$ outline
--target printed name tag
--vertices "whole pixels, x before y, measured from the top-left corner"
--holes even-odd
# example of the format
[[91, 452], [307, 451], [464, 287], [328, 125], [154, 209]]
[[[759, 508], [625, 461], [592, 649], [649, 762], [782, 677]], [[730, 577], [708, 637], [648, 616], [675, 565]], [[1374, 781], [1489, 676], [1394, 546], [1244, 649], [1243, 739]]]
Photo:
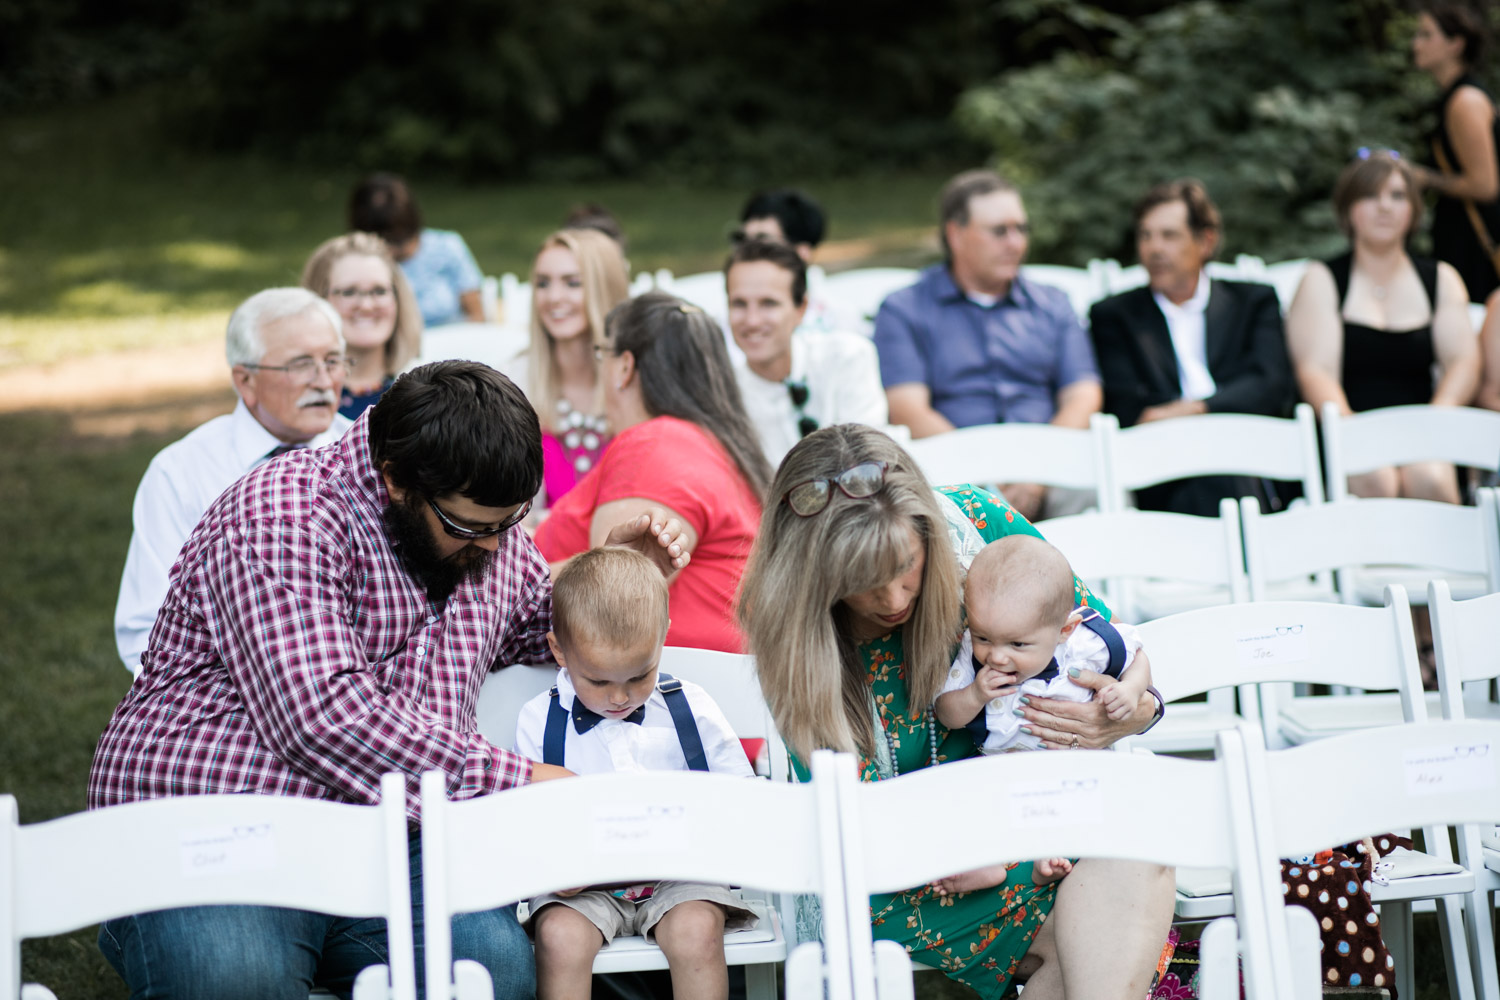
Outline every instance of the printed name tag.
[[180, 860], [182, 874], [187, 877], [212, 876], [273, 869], [277, 865], [274, 832], [270, 822], [252, 825], [199, 829], [183, 833], [180, 839]]
[[597, 806], [593, 814], [594, 843], [597, 850], [616, 853], [638, 850], [647, 844], [659, 849], [681, 849], [687, 846], [688, 807], [682, 805]]
[[1298, 663], [1309, 659], [1308, 641], [1302, 624], [1290, 624], [1269, 627], [1242, 634], [1236, 637], [1236, 647], [1240, 666], [1245, 668]]
[[1492, 749], [1489, 743], [1474, 744], [1446, 745], [1408, 751], [1404, 759], [1404, 769], [1408, 792], [1415, 795], [1484, 790], [1492, 788], [1496, 785]]
[[1023, 827], [1046, 827], [1085, 824], [1096, 824], [1102, 820], [1103, 791], [1098, 778], [1081, 780], [1063, 780], [1017, 784], [1009, 794], [1010, 817], [1013, 824]]

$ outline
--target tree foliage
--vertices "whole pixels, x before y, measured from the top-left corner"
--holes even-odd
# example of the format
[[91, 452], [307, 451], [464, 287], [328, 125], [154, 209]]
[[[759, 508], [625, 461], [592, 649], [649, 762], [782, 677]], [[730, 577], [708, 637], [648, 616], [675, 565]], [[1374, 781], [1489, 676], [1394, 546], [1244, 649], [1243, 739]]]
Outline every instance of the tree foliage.
[[1128, 219], [1131, 205], [1151, 184], [1177, 176], [1202, 178], [1224, 214], [1227, 252], [1248, 251], [1273, 260], [1330, 252], [1342, 244], [1327, 201], [1336, 174], [1360, 146], [1390, 146], [1405, 155], [1420, 155], [1424, 113], [1436, 92], [1408, 67], [1407, 43], [1415, 18], [1394, 0], [1342, 0], [1336, 3], [1307, 3], [1302, 0], [1193, 0], [1132, 20], [1074, 0], [1021, 0], [1038, 23], [1059, 22], [1088, 31], [1089, 42], [1065, 46], [1044, 62], [1007, 72], [963, 94], [956, 114], [966, 131], [988, 144], [999, 167], [1014, 177], [1026, 193], [1036, 231], [1033, 258], [1078, 263], [1095, 256], [1134, 257]]

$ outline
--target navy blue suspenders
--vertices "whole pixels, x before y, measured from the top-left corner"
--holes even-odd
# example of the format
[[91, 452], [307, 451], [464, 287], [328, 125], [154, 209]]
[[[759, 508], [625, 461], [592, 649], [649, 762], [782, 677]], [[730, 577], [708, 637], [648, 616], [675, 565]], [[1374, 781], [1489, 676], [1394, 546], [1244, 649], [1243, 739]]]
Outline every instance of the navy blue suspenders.
[[[690, 770], [707, 772], [709, 768], [700, 734], [680, 681], [666, 673], [659, 673], [657, 690], [663, 695], [687, 763]], [[564, 767], [566, 732], [571, 714], [561, 706], [558, 688], [555, 684], [551, 690], [551, 697], [543, 740], [543, 763]]]

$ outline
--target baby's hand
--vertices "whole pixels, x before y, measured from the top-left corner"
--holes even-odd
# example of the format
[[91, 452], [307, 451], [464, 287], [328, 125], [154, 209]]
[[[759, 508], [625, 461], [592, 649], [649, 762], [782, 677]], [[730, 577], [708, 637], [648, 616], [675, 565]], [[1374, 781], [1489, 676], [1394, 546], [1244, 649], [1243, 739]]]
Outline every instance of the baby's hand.
[[1066, 858], [1037, 859], [1033, 864], [1032, 877], [1035, 885], [1042, 886], [1060, 881], [1072, 871], [1072, 863]]
[[996, 668], [989, 666], [983, 666], [976, 675], [974, 684], [985, 702], [1013, 693], [1017, 688], [1014, 675], [1004, 673]]
[[1136, 706], [1138, 699], [1128, 696], [1122, 685], [1115, 683], [1107, 686], [1098, 691], [1096, 697], [1104, 705], [1107, 715], [1113, 720], [1119, 721], [1130, 717]]

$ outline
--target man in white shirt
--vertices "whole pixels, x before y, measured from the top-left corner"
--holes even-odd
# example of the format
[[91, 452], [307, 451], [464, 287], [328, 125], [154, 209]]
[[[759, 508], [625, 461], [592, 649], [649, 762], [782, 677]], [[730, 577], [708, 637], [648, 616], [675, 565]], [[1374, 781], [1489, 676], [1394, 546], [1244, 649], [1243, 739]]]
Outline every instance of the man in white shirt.
[[851, 422], [864, 423], [889, 431], [886, 396], [880, 380], [877, 355], [872, 342], [855, 334], [838, 331], [810, 333], [798, 329], [806, 310], [806, 264], [788, 243], [749, 239], [735, 247], [725, 266], [730, 331], [745, 360], [736, 362], [736, 374], [748, 416], [756, 428], [768, 460], [775, 467], [801, 438], [822, 426]]
[[243, 302], [230, 317], [226, 337], [226, 354], [239, 400], [233, 412], [210, 420], [156, 454], [143, 477], [133, 504], [133, 529], [115, 615], [116, 646], [127, 668], [135, 674], [168, 586], [169, 574], [180, 550], [206, 510], [226, 488], [257, 465], [291, 448], [318, 447], [338, 439], [351, 423], [336, 413], [347, 364], [339, 314], [324, 300], [303, 288], [277, 288], [260, 292]]
[[[1091, 309], [1091, 334], [1104, 387], [1104, 410], [1115, 415], [1123, 426], [1203, 413], [1228, 412], [1288, 416], [1296, 398], [1278, 300], [1270, 285], [1209, 279], [1203, 269], [1221, 244], [1221, 216], [1199, 180], [1183, 179], [1154, 186], [1135, 207], [1135, 228], [1139, 257], [1149, 276], [1149, 284], [1100, 301]], [[1263, 484], [1243, 477], [1215, 476], [1165, 483], [1138, 492], [1138, 507], [1216, 517], [1220, 498], [1253, 495], [1269, 499]]]

